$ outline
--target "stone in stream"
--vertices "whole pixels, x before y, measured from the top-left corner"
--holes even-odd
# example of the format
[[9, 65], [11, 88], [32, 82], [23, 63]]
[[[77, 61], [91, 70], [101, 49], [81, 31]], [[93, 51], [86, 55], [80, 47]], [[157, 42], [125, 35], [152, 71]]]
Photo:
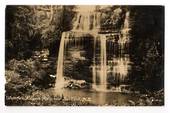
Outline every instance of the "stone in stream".
[[136, 105], [134, 101], [130, 100], [128, 100], [128, 102], [131, 106], [135, 106]]

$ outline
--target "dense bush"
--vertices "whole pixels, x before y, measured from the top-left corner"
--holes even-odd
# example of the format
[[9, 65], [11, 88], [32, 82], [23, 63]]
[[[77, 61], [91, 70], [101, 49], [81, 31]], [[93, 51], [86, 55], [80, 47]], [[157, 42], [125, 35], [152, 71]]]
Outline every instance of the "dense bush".
[[[55, 79], [50, 77], [51, 74], [55, 74], [51, 72], [53, 71], [48, 70], [49, 68], [51, 69], [50, 65], [52, 64], [48, 63], [46, 64], [49, 64], [45, 66], [40, 65], [41, 63], [41, 61], [37, 59], [37, 60], [30, 59], [24, 60], [17, 60], [14, 59], [10, 60], [8, 65], [6, 65], [7, 67], [5, 72], [6, 82], [5, 88], [6, 90], [6, 95], [13, 95], [11, 96], [23, 95], [23, 94], [31, 92], [37, 89], [42, 89], [50, 87], [50, 83], [51, 85], [53, 83]], [[46, 69], [47, 71], [45, 71]]]
[[[25, 59], [30, 58], [33, 50], [40, 50], [44, 48], [48, 48], [50, 51], [50, 56], [51, 54], [55, 54], [57, 53], [56, 48], [58, 48], [57, 43], [59, 42], [61, 35], [62, 32], [71, 29], [71, 24], [70, 24], [74, 14], [75, 13], [71, 10], [75, 7], [73, 6], [66, 7], [64, 6], [50, 6], [46, 5], [48, 6], [7, 6], [6, 9], [6, 28], [5, 32], [6, 36], [5, 40], [6, 56], [6, 61], [7, 61], [12, 58]], [[55, 47], [55, 50], [52, 49]], [[68, 18], [63, 18], [66, 17]]]
[[138, 86], [145, 88], [143, 89], [157, 90], [163, 88], [164, 82], [164, 8], [160, 6], [139, 6], [135, 7], [131, 7], [131, 29], [132, 27], [131, 33], [132, 37], [130, 49], [132, 56], [131, 54], [131, 58], [134, 63], [132, 76], [131, 80], [133, 80], [131, 82]]

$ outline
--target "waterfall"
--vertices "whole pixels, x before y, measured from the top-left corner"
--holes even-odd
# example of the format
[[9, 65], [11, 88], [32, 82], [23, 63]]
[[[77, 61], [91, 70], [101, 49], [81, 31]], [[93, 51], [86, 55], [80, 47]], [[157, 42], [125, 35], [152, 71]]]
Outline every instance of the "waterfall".
[[96, 57], [95, 59], [96, 54], [95, 56], [96, 52], [95, 53], [96, 49], [96, 38], [98, 37], [94, 37], [94, 44], [93, 51], [94, 49], [93, 54], [93, 61], [92, 72], [93, 82], [93, 86], [92, 84], [93, 89], [96, 89], [97, 88], [97, 84], [95, 83], [97, 83], [96, 78]]
[[66, 32], [63, 32], [62, 35], [60, 43], [59, 51], [58, 56], [57, 65], [57, 69], [56, 73], [57, 73], [56, 77], [56, 81], [55, 88], [58, 89], [65, 87], [64, 86], [64, 80], [63, 73], [64, 59], [64, 50], [66, 47], [65, 41], [66, 43], [65, 39], [67, 36], [66, 37]]
[[118, 44], [119, 51], [118, 52], [118, 57], [113, 58], [113, 64], [117, 64], [113, 66], [113, 68], [112, 72], [116, 83], [119, 84], [124, 81], [128, 74], [128, 71], [131, 69], [130, 62], [131, 64], [128, 51], [126, 54], [125, 51], [129, 49], [128, 45], [130, 38], [129, 40], [130, 35], [129, 37], [130, 23], [130, 13], [128, 10], [125, 14], [125, 19], [123, 25], [123, 29], [122, 27], [121, 34], [123, 36], [119, 37]]
[[[59, 88], [63, 88], [65, 80], [64, 79], [64, 58], [66, 50], [66, 48], [69, 48], [70, 46], [74, 46], [74, 50], [76, 47], [76, 50], [80, 49], [80, 45], [84, 45], [84, 38], [86, 38], [86, 35], [90, 34], [91, 38], [93, 38], [93, 58], [93, 63], [90, 68], [92, 73], [92, 83], [93, 81], [92, 87], [94, 90], [105, 91], [107, 90], [107, 85], [109, 82], [107, 81], [108, 75], [108, 73], [112, 73], [112, 75], [114, 78], [115, 82], [118, 81], [124, 80], [127, 75], [129, 68], [129, 64], [130, 62], [129, 57], [125, 57], [123, 56], [126, 43], [128, 43], [129, 39], [129, 29], [130, 31], [129, 24], [129, 16], [130, 12], [128, 11], [126, 12], [122, 30], [121, 29], [119, 33], [112, 32], [114, 33], [101, 34], [100, 35], [98, 31], [100, 27], [101, 16], [101, 12], [96, 12], [94, 6], [81, 6], [77, 8], [77, 14], [74, 20], [73, 27], [72, 31], [64, 32], [62, 34], [59, 50], [57, 64], [56, 79], [56, 83], [55, 87], [58, 89]], [[86, 59], [83, 57], [81, 57], [81, 55], [77, 53], [73, 54], [72, 53], [73, 58]], [[108, 36], [112, 37], [113, 38], [109, 40]], [[109, 51], [107, 54], [107, 49], [109, 49]], [[118, 53], [118, 59], [117, 56], [117, 51]], [[110, 55], [112, 57], [107, 57]]]
[[107, 59], [106, 54], [106, 37], [103, 35], [101, 35], [100, 38], [101, 44], [100, 42], [101, 46], [100, 44], [101, 48], [101, 54], [100, 52], [101, 57], [100, 64], [101, 62], [100, 76], [100, 88], [98, 89], [102, 90], [106, 90], [107, 88], [107, 67], [106, 63]]
[[[92, 85], [94, 90], [101, 91], [106, 91], [107, 89], [107, 54], [106, 47], [107, 43], [106, 45], [107, 39], [106, 41], [106, 36], [101, 34], [97, 34], [99, 35], [97, 37], [93, 37], [94, 39], [94, 46], [93, 59], [92, 74], [93, 81], [93, 85]], [[99, 55], [101, 56], [97, 56], [96, 50], [98, 47], [97, 48], [97, 43], [99, 43], [100, 49]], [[97, 84], [97, 82], [96, 78], [100, 79], [99, 80], [99, 84]], [[96, 61], [96, 57], [97, 59], [99, 63], [99, 65]]]
[[122, 30], [121, 31], [122, 35], [123, 35], [121, 39], [120, 37], [119, 43], [122, 45], [128, 42], [129, 40], [129, 36], [130, 26], [129, 23], [130, 19], [129, 15], [130, 17], [130, 13], [128, 10], [125, 15], [124, 25]]
[[100, 26], [100, 13], [96, 12], [95, 11], [95, 6], [82, 6], [78, 7], [76, 11], [77, 11], [77, 16], [76, 14], [75, 22], [74, 22], [72, 31], [83, 32], [96, 33]]

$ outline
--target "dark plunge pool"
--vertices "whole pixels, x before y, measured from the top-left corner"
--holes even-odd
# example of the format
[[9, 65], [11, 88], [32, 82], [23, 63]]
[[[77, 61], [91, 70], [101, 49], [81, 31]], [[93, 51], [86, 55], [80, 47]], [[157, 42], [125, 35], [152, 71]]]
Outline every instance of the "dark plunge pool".
[[76, 100], [87, 101], [90, 103], [94, 104], [95, 105], [119, 105], [117, 106], [122, 105], [128, 105], [129, 100], [130, 101], [134, 101], [135, 102], [138, 98], [137, 94], [130, 94], [118, 92], [104, 91], [106, 92], [100, 92], [92, 90], [86, 90], [88, 89], [84, 90], [80, 89], [81, 90], [65, 89], [58, 90], [52, 89], [50, 89], [49, 92], [53, 94], [52, 95], [56, 96], [63, 95], [64, 97], [64, 99], [72, 100]]

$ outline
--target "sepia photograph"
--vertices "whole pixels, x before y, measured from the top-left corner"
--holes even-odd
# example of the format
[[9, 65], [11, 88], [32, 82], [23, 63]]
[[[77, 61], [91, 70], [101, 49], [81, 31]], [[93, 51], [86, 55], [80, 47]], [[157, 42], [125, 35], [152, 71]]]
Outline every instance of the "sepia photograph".
[[8, 106], [164, 106], [164, 48], [164, 19], [165, 13], [163, 5], [99, 5], [94, 5], [6, 5], [5, 12], [5, 86], [5, 105]]

